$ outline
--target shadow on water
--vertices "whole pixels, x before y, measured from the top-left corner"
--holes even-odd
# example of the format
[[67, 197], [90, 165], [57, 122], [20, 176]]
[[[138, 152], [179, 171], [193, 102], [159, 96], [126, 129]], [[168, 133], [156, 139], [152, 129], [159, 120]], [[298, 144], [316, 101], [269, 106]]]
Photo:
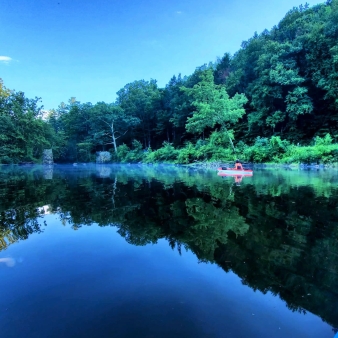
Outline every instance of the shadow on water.
[[[63, 224], [70, 224], [74, 230], [95, 223], [101, 226], [116, 226], [119, 234], [130, 244], [139, 246], [165, 239], [172, 248], [180, 253], [183, 248], [193, 252], [201, 262], [215, 263], [226, 272], [232, 271], [242, 279], [242, 283], [264, 293], [270, 292], [284, 300], [290, 310], [303, 313], [312, 312], [334, 327], [338, 327], [338, 199], [337, 191], [338, 175], [334, 171], [308, 172], [277, 170], [257, 171], [251, 178], [244, 178], [240, 186], [234, 185], [233, 179], [220, 179], [214, 171], [204, 172], [170, 166], [102, 166], [80, 165], [76, 166], [34, 167], [28, 168], [6, 167], [0, 168], [0, 250], [6, 250], [12, 243], [28, 239], [31, 234], [43, 231], [44, 214], [55, 214]], [[122, 320], [124, 311], [130, 311], [130, 306], [120, 310]], [[135, 312], [135, 318], [142, 323], [142, 316]]]

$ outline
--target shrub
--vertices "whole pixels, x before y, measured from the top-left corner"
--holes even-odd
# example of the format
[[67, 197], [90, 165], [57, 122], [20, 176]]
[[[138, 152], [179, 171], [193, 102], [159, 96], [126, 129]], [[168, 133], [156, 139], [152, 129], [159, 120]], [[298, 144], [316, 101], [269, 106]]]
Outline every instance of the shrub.
[[110, 152], [106, 151], [100, 151], [102, 152], [97, 152], [97, 156], [96, 161], [98, 163], [106, 163], [111, 161], [111, 156]]
[[126, 163], [136, 163], [142, 161], [144, 156], [141, 142], [137, 141], [138, 140], [133, 140], [132, 143], [132, 148], [130, 149], [127, 145], [123, 144], [118, 147], [117, 150], [117, 158], [119, 162]]
[[178, 152], [171, 143], [164, 141], [162, 147], [155, 151], [150, 151], [150, 152], [146, 154], [145, 162], [147, 163], [160, 162], [174, 162], [177, 160]]
[[126, 159], [130, 150], [130, 148], [125, 144], [123, 144], [117, 147], [117, 160], [122, 163], [127, 162]]
[[315, 136], [315, 144], [316, 146], [325, 145], [331, 145], [333, 140], [330, 134], [326, 134], [326, 136], [322, 138], [317, 136], [316, 138]]
[[332, 144], [332, 138], [328, 133], [324, 138], [316, 137], [314, 146], [300, 146], [292, 145], [287, 141], [282, 139], [278, 136], [273, 136], [270, 138], [257, 137], [254, 144], [249, 146], [240, 141], [236, 144], [236, 154], [234, 154], [230, 146], [229, 137], [226, 133], [216, 131], [211, 134], [209, 139], [205, 140], [199, 139], [195, 144], [188, 142], [182, 149], [175, 149], [171, 143], [164, 142], [161, 148], [154, 151], [149, 150], [148, 152], [143, 151], [141, 143], [135, 140], [133, 141], [132, 150], [125, 144], [118, 147], [118, 160], [121, 162], [138, 162], [143, 160], [148, 163], [163, 162], [171, 162], [183, 164], [187, 164], [199, 161], [232, 161], [236, 158], [246, 161], [258, 163], [271, 162], [280, 163], [310, 163], [319, 162], [326, 163], [338, 161], [338, 144]]
[[198, 158], [194, 145], [190, 142], [188, 142], [183, 148], [179, 149], [178, 157], [177, 158], [177, 162], [181, 164], [186, 164], [191, 163], [197, 160]]

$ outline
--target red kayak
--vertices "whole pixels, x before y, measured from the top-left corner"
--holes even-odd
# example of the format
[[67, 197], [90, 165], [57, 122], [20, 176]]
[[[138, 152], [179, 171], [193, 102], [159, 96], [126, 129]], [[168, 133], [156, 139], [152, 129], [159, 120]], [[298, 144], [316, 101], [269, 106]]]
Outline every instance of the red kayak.
[[253, 170], [242, 169], [230, 168], [223, 169], [221, 166], [219, 169], [218, 167], [218, 175], [221, 176], [241, 176], [245, 177], [249, 176], [253, 176]]

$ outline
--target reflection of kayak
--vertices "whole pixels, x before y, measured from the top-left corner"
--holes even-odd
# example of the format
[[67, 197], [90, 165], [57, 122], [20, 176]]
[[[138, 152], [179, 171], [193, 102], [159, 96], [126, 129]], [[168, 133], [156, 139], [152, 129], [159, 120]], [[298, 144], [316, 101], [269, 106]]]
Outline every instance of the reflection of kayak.
[[244, 177], [249, 176], [253, 176], [253, 170], [248, 170], [244, 169], [240, 170], [233, 168], [224, 169], [222, 168], [218, 168], [218, 175], [221, 176], [240, 176]]
[[252, 170], [244, 169], [229, 168], [221, 167], [222, 168], [218, 168], [218, 174], [216, 175], [223, 177], [234, 177], [236, 185], [238, 185], [239, 186], [242, 181], [243, 178], [246, 177], [251, 177], [253, 176], [253, 172]]

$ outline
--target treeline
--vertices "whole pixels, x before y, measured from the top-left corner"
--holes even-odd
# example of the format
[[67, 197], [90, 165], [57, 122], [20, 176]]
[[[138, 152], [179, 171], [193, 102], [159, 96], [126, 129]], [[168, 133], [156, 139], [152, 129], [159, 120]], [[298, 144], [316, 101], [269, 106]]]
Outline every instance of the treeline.
[[[1, 163], [34, 160], [38, 159], [43, 147], [53, 147], [56, 160], [67, 162], [81, 162], [94, 161], [96, 152], [107, 151], [112, 154], [112, 161], [127, 162], [151, 162], [164, 161], [182, 163], [211, 160], [232, 160], [237, 157], [253, 162], [338, 162], [338, 98], [338, 0], [333, 0], [311, 7], [307, 5], [291, 9], [278, 25], [243, 42], [240, 50], [232, 56], [227, 53], [215, 62], [198, 67], [191, 76], [173, 76], [164, 88], [159, 88], [155, 80], [142, 80], [129, 83], [117, 93], [116, 101], [112, 103], [81, 103], [72, 98], [67, 104], [63, 103], [56, 109], [49, 112], [46, 121], [38, 120], [39, 111], [36, 100], [27, 100], [22, 93], [9, 92], [2, 86], [0, 98], [0, 117], [5, 123], [1, 123], [0, 158]], [[25, 132], [20, 119], [27, 119], [27, 114], [31, 116], [30, 123], [39, 125], [32, 134]]]

